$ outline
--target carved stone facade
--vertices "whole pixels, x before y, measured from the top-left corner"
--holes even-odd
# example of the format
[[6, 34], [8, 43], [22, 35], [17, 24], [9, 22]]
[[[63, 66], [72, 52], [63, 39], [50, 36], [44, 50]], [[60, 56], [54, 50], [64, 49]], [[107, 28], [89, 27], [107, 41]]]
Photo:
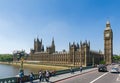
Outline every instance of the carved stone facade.
[[111, 28], [110, 23], [108, 20], [106, 24], [106, 29], [104, 31], [104, 50], [105, 60], [106, 64], [111, 64], [112, 63], [113, 49], [113, 33]]
[[[41, 48], [39, 49], [38, 48], [39, 46], [36, 46], [32, 51], [31, 49], [30, 55], [27, 60], [34, 61], [38, 61], [42, 64], [50, 64], [54, 65], [69, 66], [88, 66], [96, 64], [99, 64], [100, 61], [103, 60], [104, 56], [101, 52], [97, 52], [93, 51], [90, 50], [90, 42], [85, 41], [85, 42], [82, 43], [82, 42], [75, 44], [75, 42], [72, 43], [74, 44], [69, 43], [69, 50], [68, 52], [64, 51], [60, 52], [55, 52], [55, 47], [54, 40], [53, 38], [51, 46], [46, 48], [46, 51], [40, 50]], [[40, 47], [43, 46], [42, 43], [41, 41], [40, 43], [38, 37], [37, 40], [40, 44], [37, 45], [41, 45]], [[34, 47], [35, 45], [37, 43], [34, 43]], [[45, 47], [41, 47], [43, 48]], [[37, 49], [39, 50], [35, 50]]]

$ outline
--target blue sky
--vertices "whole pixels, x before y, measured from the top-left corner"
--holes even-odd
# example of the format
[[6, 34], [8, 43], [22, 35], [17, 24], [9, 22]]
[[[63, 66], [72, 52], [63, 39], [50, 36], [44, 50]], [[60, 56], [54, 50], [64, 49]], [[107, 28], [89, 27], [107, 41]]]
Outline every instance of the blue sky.
[[43, 39], [43, 43], [45, 47], [51, 45], [52, 37], [54, 37], [57, 52], [58, 51], [60, 51], [64, 49], [68, 50], [69, 42], [78, 42], [87, 40], [90, 41], [91, 45], [91, 49], [96, 51], [100, 50], [104, 51], [104, 39], [103, 35], [105, 27], [106, 21], [109, 20], [111, 24], [111, 27], [113, 31], [113, 47], [114, 54], [120, 54], [120, 39], [119, 35], [120, 29], [120, 10], [119, 12], [120, 4], [120, 0], [0, 0], [0, 53], [11, 53], [15, 50], [19, 50], [23, 49], [27, 52], [29, 53], [30, 52], [30, 48], [33, 48], [34, 38], [38, 37]]

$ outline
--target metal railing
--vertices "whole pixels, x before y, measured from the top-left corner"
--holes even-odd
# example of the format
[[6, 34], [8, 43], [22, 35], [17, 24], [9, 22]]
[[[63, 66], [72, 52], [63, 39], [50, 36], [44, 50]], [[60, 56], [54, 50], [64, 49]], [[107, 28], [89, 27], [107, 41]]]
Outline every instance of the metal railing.
[[[18, 77], [9, 77], [11, 78], [6, 78], [0, 79], [0, 83], [19, 83], [20, 82], [20, 78]], [[71, 72], [70, 69], [65, 69], [67, 70], [60, 70], [55, 72], [55, 75], [65, 74], [66, 73], [70, 73]], [[29, 75], [25, 75], [27, 76], [22, 77], [22, 82], [26, 82], [30, 81]], [[39, 79], [39, 75], [38, 74], [34, 74], [34, 79], [32, 80], [36, 80]], [[89, 67], [83, 67], [83, 70], [93, 68], [92, 66], [87, 66]], [[74, 71], [79, 71], [79, 68], [73, 68]], [[51, 76], [52, 76], [52, 75], [51, 74]]]
[[0, 79], [0, 83], [17, 83], [17, 78], [15, 77], [9, 77], [11, 78], [6, 78]]

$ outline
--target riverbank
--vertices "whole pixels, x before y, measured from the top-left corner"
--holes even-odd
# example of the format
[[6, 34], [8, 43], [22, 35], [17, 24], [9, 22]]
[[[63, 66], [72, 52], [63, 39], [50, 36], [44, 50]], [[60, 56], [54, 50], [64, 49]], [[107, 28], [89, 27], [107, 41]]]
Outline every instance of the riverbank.
[[[54, 71], [59, 70], [63, 70], [68, 69], [68, 67], [54, 66], [46, 65], [34, 64], [24, 63], [23, 67], [26, 68], [34, 69], [43, 70], [56, 70]], [[20, 63], [18, 62], [10, 62], [12, 63], [6, 62], [0, 62], [0, 64], [12, 65], [15, 66], [20, 67]]]

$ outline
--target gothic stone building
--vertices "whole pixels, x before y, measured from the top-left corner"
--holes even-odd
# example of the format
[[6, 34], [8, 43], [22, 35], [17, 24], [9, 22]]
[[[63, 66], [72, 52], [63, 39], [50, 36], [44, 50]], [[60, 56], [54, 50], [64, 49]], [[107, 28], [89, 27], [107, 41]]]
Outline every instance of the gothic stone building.
[[90, 42], [84, 41], [86, 42], [82, 42], [75, 44], [75, 43], [74, 41], [71, 45], [71, 43], [69, 43], [69, 51], [65, 51], [65, 50], [61, 52], [57, 52], [55, 49], [56, 45], [55, 47], [54, 39], [52, 39], [52, 41], [51, 46], [47, 47], [46, 46], [46, 50], [44, 50], [44, 47], [42, 43], [42, 38], [40, 41], [38, 38], [34, 40], [34, 49], [31, 49], [30, 54], [27, 60], [30, 61], [37, 61], [41, 64], [57, 65], [66, 66], [88, 66], [96, 64], [97, 64], [101, 63], [99, 62], [105, 60], [106, 64], [111, 64], [112, 62], [113, 49], [111, 48], [113, 48], [112, 44], [113, 36], [112, 29], [110, 28], [110, 24], [108, 21], [106, 24], [106, 27], [104, 31], [104, 53], [103, 55], [101, 51], [96, 52], [98, 51], [92, 51], [90, 48]]
[[34, 48], [35, 49], [31, 50], [30, 55], [28, 58], [28, 60], [39, 61], [40, 61], [41, 64], [49, 64], [56, 65], [71, 66], [81, 66], [79, 65], [85, 66], [89, 66], [95, 64], [99, 64], [100, 61], [104, 59], [102, 58], [104, 58], [102, 53], [100, 52], [102, 51], [97, 52], [95, 51], [91, 51], [90, 48], [90, 42], [85, 41], [85, 42], [82, 43], [81, 41], [80, 44], [76, 43], [78, 44], [72, 43], [74, 44], [69, 43], [69, 50], [68, 52], [64, 51], [60, 52], [56, 52], [55, 49], [54, 39], [53, 39], [50, 47], [46, 47], [46, 51], [44, 51], [44, 48], [42, 44], [42, 39], [40, 42], [38, 38], [37, 39], [37, 40], [34, 40]]

